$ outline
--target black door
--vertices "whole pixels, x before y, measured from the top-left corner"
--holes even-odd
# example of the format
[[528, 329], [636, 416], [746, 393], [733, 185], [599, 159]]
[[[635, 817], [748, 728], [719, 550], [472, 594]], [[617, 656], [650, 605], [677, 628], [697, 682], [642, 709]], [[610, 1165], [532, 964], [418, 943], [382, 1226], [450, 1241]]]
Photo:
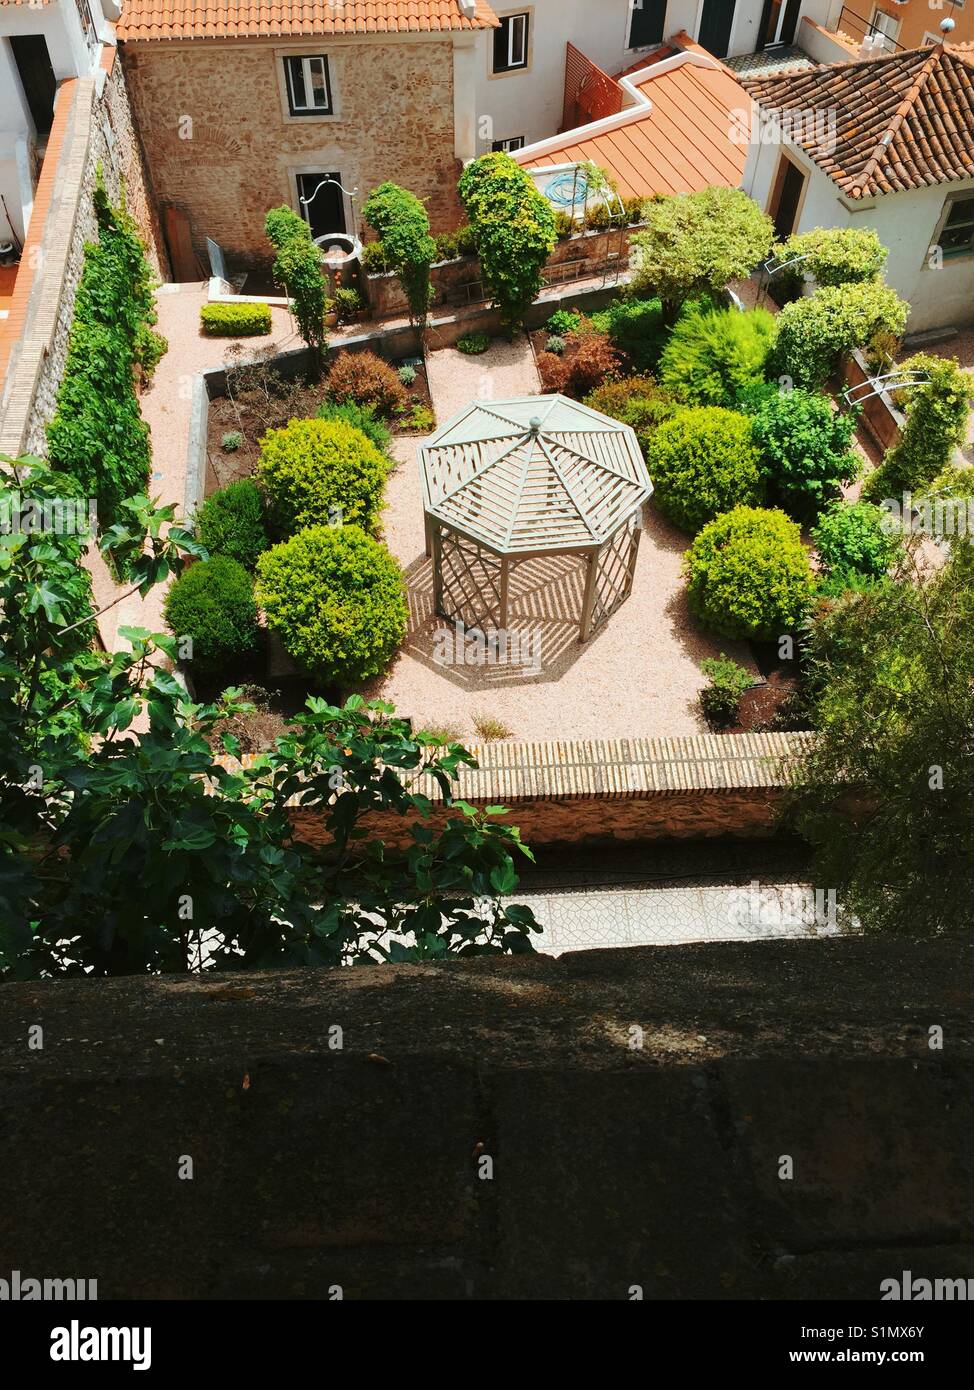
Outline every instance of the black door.
[[48, 134], [51, 128], [57, 83], [45, 39], [42, 35], [12, 36], [9, 40], [32, 119], [38, 136]]
[[713, 56], [720, 58], [727, 56], [733, 22], [735, 7], [735, 0], [705, 0], [698, 39], [699, 44]]
[[792, 44], [794, 40], [801, 8], [802, 0], [787, 0], [785, 15], [779, 40], [783, 44]]
[[[331, 233], [340, 232], [344, 233], [346, 229], [344, 200], [340, 185], [341, 179], [339, 172], [323, 172], [311, 174], [297, 174], [297, 188], [299, 197], [299, 209], [310, 225], [312, 239]], [[306, 206], [301, 200], [305, 198], [310, 200]]]
[[805, 181], [805, 174], [789, 160], [782, 156], [782, 165], [779, 169], [777, 178], [778, 182], [776, 204], [771, 210], [771, 214], [778, 240], [782, 241], [791, 235], [794, 230], [798, 211], [798, 207]]

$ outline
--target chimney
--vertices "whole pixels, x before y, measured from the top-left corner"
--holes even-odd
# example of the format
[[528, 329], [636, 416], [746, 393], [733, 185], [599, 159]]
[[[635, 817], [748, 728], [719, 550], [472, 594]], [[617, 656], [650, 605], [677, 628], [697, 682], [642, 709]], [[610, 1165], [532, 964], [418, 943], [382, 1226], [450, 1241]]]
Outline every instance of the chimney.
[[459, 7], [464, 17], [468, 19], [474, 19], [476, 12], [477, 0], [458, 0]]

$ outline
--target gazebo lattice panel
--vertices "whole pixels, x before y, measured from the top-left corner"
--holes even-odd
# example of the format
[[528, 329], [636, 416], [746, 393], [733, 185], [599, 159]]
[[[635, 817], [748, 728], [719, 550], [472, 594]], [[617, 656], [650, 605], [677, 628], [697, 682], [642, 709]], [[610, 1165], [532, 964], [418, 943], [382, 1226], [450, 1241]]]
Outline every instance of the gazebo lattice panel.
[[547, 556], [575, 556], [586, 562], [584, 591], [579, 619], [582, 641], [630, 595], [638, 545], [638, 518], [653, 488], [633, 429], [561, 395], [499, 402], [475, 402], [443, 426], [419, 451], [428, 551], [433, 557], [435, 607], [440, 614], [483, 629], [508, 627], [511, 569], [520, 561]]

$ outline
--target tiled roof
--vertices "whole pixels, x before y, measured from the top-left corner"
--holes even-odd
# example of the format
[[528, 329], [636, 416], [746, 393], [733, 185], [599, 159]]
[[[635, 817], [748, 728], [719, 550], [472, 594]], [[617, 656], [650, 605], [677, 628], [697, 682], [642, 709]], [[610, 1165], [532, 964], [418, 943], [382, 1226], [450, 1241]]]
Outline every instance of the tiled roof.
[[611, 175], [623, 197], [647, 197], [653, 194], [698, 191], [711, 185], [739, 188], [748, 151], [749, 103], [745, 91], [721, 63], [698, 55], [679, 55], [657, 73], [650, 66], [641, 80], [638, 72], [626, 79], [636, 87], [644, 105], [626, 109], [621, 116], [570, 131], [514, 153], [515, 160], [530, 169], [591, 160]]
[[229, 38], [443, 32], [496, 27], [498, 20], [485, 0], [477, 0], [475, 14], [469, 18], [458, 0], [243, 0], [124, 0], [122, 15], [117, 27], [118, 39], [129, 41], [206, 38]]
[[[835, 65], [823, 65], [783, 76], [745, 81], [746, 90], [768, 111], [793, 114], [787, 137], [803, 148], [852, 199], [934, 185], [974, 176], [974, 53], [969, 45], [950, 47], [939, 45]], [[834, 112], [834, 129], [828, 126]]]

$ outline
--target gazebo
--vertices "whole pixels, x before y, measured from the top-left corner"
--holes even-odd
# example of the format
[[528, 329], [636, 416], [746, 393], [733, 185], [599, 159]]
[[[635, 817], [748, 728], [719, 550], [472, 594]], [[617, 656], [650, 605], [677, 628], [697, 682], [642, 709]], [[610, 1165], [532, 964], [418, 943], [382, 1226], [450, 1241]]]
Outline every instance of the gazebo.
[[439, 429], [419, 451], [426, 527], [426, 550], [433, 560], [434, 601], [437, 614], [483, 631], [508, 631], [512, 568], [533, 558], [576, 555], [586, 568], [579, 625], [582, 642], [630, 595], [638, 550], [641, 510], [653, 488], [633, 429], [562, 395], [502, 401], [475, 401]]

